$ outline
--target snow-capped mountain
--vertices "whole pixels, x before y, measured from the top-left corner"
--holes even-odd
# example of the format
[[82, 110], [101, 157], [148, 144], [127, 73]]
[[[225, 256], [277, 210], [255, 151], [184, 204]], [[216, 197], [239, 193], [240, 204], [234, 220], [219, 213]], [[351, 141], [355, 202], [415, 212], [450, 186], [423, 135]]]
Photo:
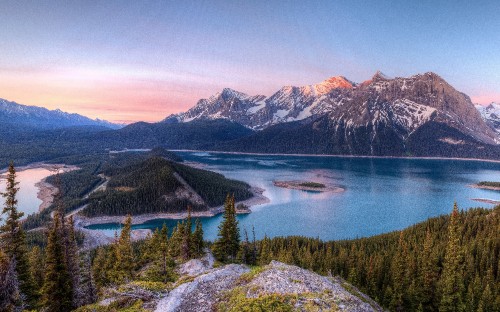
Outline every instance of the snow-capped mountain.
[[490, 103], [489, 105], [485, 106], [477, 104], [475, 106], [478, 110], [480, 113], [482, 117], [489, 126], [493, 128], [496, 132], [500, 134], [500, 104], [496, 103]]
[[26, 126], [44, 129], [51, 129], [75, 126], [101, 126], [113, 129], [121, 128], [121, 125], [114, 124], [104, 120], [96, 119], [94, 120], [78, 114], [64, 112], [59, 109], [51, 110], [41, 107], [24, 105], [2, 99], [0, 99], [0, 123], [4, 124], [12, 124], [18, 126]]
[[268, 98], [262, 95], [250, 96], [227, 88], [208, 99], [203, 99], [187, 112], [169, 116], [164, 121], [185, 122], [197, 119], [210, 119], [225, 118], [256, 130], [261, 130], [276, 124], [309, 119], [313, 120], [323, 116], [328, 116], [328, 128], [346, 139], [366, 132], [366, 142], [376, 142], [381, 131], [404, 141], [414, 132], [429, 121], [445, 124], [481, 142], [492, 144], [500, 143], [499, 135], [486, 124], [468, 96], [456, 90], [437, 74], [431, 73], [420, 74], [405, 78], [391, 78], [378, 71], [371, 79], [359, 84], [350, 81], [342, 76], [330, 78], [318, 84], [300, 87], [285, 86]]
[[285, 86], [268, 98], [262, 95], [252, 96], [227, 88], [207, 99], [202, 99], [192, 108], [186, 112], [169, 116], [163, 121], [170, 122], [174, 121], [187, 122], [196, 119], [210, 119], [225, 118], [237, 122], [250, 128], [258, 130], [274, 124], [304, 119], [308, 117], [326, 112], [329, 104], [324, 101], [326, 95], [334, 90], [352, 89], [355, 84], [343, 77], [332, 77], [318, 84], [299, 87], [289, 86]]

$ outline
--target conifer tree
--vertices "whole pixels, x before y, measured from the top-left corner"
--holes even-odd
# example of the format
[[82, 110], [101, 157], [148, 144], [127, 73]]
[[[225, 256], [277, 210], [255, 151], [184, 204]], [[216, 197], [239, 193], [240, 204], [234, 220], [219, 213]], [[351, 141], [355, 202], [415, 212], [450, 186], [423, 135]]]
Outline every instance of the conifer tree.
[[182, 234], [181, 255], [184, 260], [187, 260], [191, 258], [192, 246], [191, 239], [192, 233], [191, 235], [192, 225], [191, 212], [191, 208], [192, 207], [188, 206], [188, 216], [186, 220], [186, 223], [184, 227], [184, 231]]
[[34, 285], [29, 267], [28, 253], [25, 238], [25, 233], [21, 225], [20, 220], [25, 213], [18, 211], [17, 207], [18, 201], [16, 196], [19, 189], [16, 179], [16, 172], [13, 163], [11, 162], [8, 169], [6, 190], [2, 195], [6, 201], [2, 211], [2, 215], [6, 215], [4, 224], [0, 228], [0, 246], [5, 252], [8, 257], [15, 260], [15, 267], [19, 283], [19, 287], [22, 297], [26, 298], [29, 305], [33, 305], [36, 299], [36, 294], [34, 289]]
[[61, 217], [58, 212], [55, 212], [53, 224], [48, 236], [48, 239], [46, 249], [46, 259], [45, 278], [44, 285], [42, 289], [42, 304], [47, 312], [63, 312], [70, 311], [72, 308], [73, 293], [71, 285], [71, 278], [68, 272], [65, 254], [65, 248], [63, 239], [60, 235], [61, 231]]
[[193, 233], [192, 243], [193, 247], [194, 254], [197, 256], [201, 256], [203, 253], [204, 243], [203, 239], [203, 235], [204, 235], [201, 221], [198, 219], [196, 219], [195, 224], [195, 230]]
[[439, 308], [439, 311], [448, 312], [463, 311], [462, 295], [464, 290], [464, 286], [462, 278], [463, 270], [463, 257], [461, 245], [461, 235], [460, 216], [456, 202], [455, 204], [449, 220], [448, 231], [448, 239], [443, 266], [443, 270], [441, 278], [441, 282], [442, 296]]
[[420, 283], [422, 291], [419, 299], [420, 299], [422, 305], [422, 309], [429, 311], [434, 311], [435, 307], [433, 303], [435, 299], [436, 285], [438, 277], [438, 270], [437, 257], [433, 251], [433, 242], [431, 233], [429, 227], [427, 227], [426, 236], [424, 243], [422, 257], [422, 266], [421, 270], [422, 274]]
[[179, 256], [181, 252], [180, 253], [181, 247], [183, 234], [184, 232], [184, 222], [182, 221], [177, 224], [174, 228], [171, 236], [169, 240], [169, 245], [170, 255], [175, 258]]
[[224, 207], [223, 220], [219, 226], [218, 238], [213, 245], [213, 250], [214, 254], [218, 260], [223, 261], [227, 260], [231, 261], [235, 260], [239, 250], [240, 236], [238, 225], [238, 221], [236, 219], [235, 200], [234, 195], [231, 197], [228, 193]]
[[92, 272], [91, 259], [90, 252], [85, 252], [80, 259], [80, 264], [79, 295], [76, 304], [78, 307], [81, 306], [94, 303], [97, 299], [97, 292], [95, 283]]
[[172, 260], [169, 253], [168, 242], [168, 229], [166, 225], [167, 224], [163, 224], [161, 231], [158, 232], [158, 238], [157, 240], [159, 244], [158, 248], [159, 252], [159, 260], [161, 264], [161, 274], [163, 282], [167, 282], [169, 273], [168, 269], [172, 264]]
[[240, 258], [241, 262], [247, 264], [251, 264], [251, 248], [248, 236], [248, 233], [245, 227], [244, 229], [244, 240], [241, 245], [240, 252], [241, 253]]
[[78, 248], [74, 228], [74, 224], [73, 217], [69, 216], [69, 222], [63, 227], [63, 232], [65, 240], [66, 260], [66, 264], [68, 272], [71, 278], [71, 283], [73, 291], [73, 307], [75, 308], [79, 306], [77, 302], [81, 301], [80, 274], [80, 266], [78, 254]]
[[124, 226], [123, 227], [118, 241], [115, 248], [116, 252], [116, 260], [114, 269], [116, 275], [115, 282], [121, 283], [129, 280], [132, 276], [134, 265], [133, 258], [133, 254], [131, 242], [131, 231], [132, 219], [130, 215], [127, 215]]
[[29, 265], [33, 279], [34, 283], [35, 291], [39, 292], [43, 285], [45, 271], [44, 270], [45, 265], [44, 260], [44, 256], [40, 247], [35, 245], [29, 252]]
[[94, 259], [92, 265], [92, 273], [97, 289], [109, 283], [110, 282], [109, 277], [109, 273], [107, 265], [109, 256], [114, 255], [114, 251], [108, 252], [103, 248], [98, 248]]
[[10, 258], [6, 255], [0, 249], [0, 311], [17, 311], [22, 309], [22, 300], [21, 295], [19, 291], [19, 285], [16, 271], [15, 266], [15, 259]]
[[401, 231], [399, 240], [398, 251], [395, 257], [394, 257], [392, 273], [394, 281], [393, 284], [394, 285], [393, 292], [393, 300], [390, 306], [396, 311], [404, 311], [405, 301], [404, 295], [408, 285], [407, 274], [408, 258], [407, 247], [406, 243], [404, 239], [404, 233], [405, 232]]

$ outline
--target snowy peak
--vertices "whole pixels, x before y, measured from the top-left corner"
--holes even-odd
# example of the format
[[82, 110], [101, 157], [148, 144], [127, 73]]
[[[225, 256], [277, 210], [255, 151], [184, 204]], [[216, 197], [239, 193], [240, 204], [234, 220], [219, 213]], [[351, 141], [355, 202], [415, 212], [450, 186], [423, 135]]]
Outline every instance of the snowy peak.
[[[201, 100], [192, 108], [186, 112], [171, 116], [164, 121], [187, 122], [196, 119], [210, 119], [225, 118], [256, 130], [261, 130], [273, 125], [283, 123], [327, 116], [336, 127], [342, 125], [349, 132], [361, 127], [386, 127], [393, 128], [400, 138], [405, 139], [418, 128], [430, 121], [443, 123], [479, 140], [484, 143], [495, 144], [500, 141], [499, 134], [494, 131], [498, 124], [494, 118], [499, 116], [496, 104], [492, 104], [481, 113], [474, 106], [468, 96], [456, 90], [437, 74], [431, 72], [405, 77], [391, 78], [379, 71], [371, 79], [359, 85], [341, 76], [331, 77], [317, 84], [302, 86], [284, 86], [271, 96], [252, 96], [227, 88], [207, 99]], [[484, 120], [485, 116], [491, 119], [487, 125]], [[373, 130], [375, 136], [377, 131]]]
[[385, 74], [380, 71], [377, 71], [373, 76], [371, 80], [372, 81], [389, 80], [394, 79]]
[[121, 126], [107, 121], [96, 119], [94, 120], [78, 114], [64, 112], [59, 109], [51, 110], [41, 107], [24, 105], [8, 101], [4, 99], [0, 99], [0, 122], [4, 124], [15, 124], [19, 126], [25, 126], [46, 129], [52, 129], [76, 126], [100, 126], [115, 129], [120, 128]]
[[344, 77], [342, 76], [336, 76], [327, 79], [320, 83], [312, 86], [315, 90], [316, 94], [320, 94], [321, 95], [326, 94], [337, 88], [352, 89], [355, 85], [355, 84]]
[[481, 115], [481, 116], [486, 123], [487, 124], [494, 130], [498, 133], [500, 134], [500, 104], [496, 103], [493, 102], [486, 106], [481, 105], [477, 104], [475, 106]]

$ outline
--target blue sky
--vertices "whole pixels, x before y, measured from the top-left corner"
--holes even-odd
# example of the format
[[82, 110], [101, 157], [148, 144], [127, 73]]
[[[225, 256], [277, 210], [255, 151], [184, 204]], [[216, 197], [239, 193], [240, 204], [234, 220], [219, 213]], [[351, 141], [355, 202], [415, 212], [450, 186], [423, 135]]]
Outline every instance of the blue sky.
[[0, 97], [26, 104], [44, 106], [112, 120], [129, 122], [139, 120], [155, 121], [193, 106], [199, 98], [207, 97], [227, 86], [251, 94], [270, 94], [284, 85], [305, 85], [319, 82], [331, 76], [343, 75], [356, 82], [367, 81], [378, 69], [390, 76], [406, 76], [429, 71], [435, 71], [458, 89], [471, 96], [475, 102], [486, 103], [500, 100], [500, 1], [185, 1], [2, 1], [0, 7]]

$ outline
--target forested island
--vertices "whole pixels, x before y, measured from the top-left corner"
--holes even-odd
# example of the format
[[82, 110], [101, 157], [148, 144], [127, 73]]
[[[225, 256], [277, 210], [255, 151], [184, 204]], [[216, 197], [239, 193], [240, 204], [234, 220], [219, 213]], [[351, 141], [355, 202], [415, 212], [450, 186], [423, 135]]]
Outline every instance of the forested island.
[[321, 183], [309, 181], [273, 181], [274, 186], [291, 189], [316, 192], [332, 192], [339, 193], [344, 191], [344, 189], [338, 186], [328, 185]]
[[[213, 242], [204, 241], [201, 223], [189, 217], [170, 230], [165, 226], [144, 239], [132, 241], [131, 230], [132, 216], [128, 216], [120, 234], [110, 245], [89, 248], [85, 246], [86, 235], [76, 229], [61, 196], [56, 199], [54, 212], [46, 227], [26, 232], [20, 221], [22, 214], [17, 211], [15, 169], [11, 166], [7, 181], [6, 202], [1, 213], [5, 223], [0, 228], [0, 310], [97, 311], [154, 311], [156, 306], [169, 305], [175, 299], [180, 306], [190, 307], [195, 302], [173, 296], [187, 288], [209, 287], [202, 281], [211, 274], [216, 281], [219, 273], [232, 278], [232, 284], [224, 284], [225, 291], [207, 294], [209, 308], [221, 311], [239, 311], [250, 306], [256, 311], [269, 310], [292, 311], [298, 307], [304, 311], [345, 308], [358, 311], [382, 311], [378, 304], [391, 311], [454, 311], [459, 307], [465, 311], [500, 311], [500, 230], [500, 206], [490, 209], [477, 208], [461, 212], [455, 203], [451, 214], [430, 219], [400, 231], [359, 239], [326, 242], [315, 238], [297, 237], [282, 237], [255, 239], [256, 228], [249, 233], [239, 227], [235, 214], [235, 197], [226, 195], [223, 220], [220, 225], [217, 239]], [[319, 282], [320, 278], [310, 272], [326, 276], [325, 293], [291, 294], [283, 290], [254, 297], [245, 295], [245, 291], [256, 290], [266, 287], [311, 287], [306, 280]], [[285, 274], [286, 283], [281, 279], [264, 279], [277, 274]], [[271, 260], [304, 268], [309, 271], [302, 271]], [[376, 301], [372, 301], [360, 292], [365, 293]]]
[[483, 181], [473, 185], [473, 187], [484, 189], [500, 191], [500, 182]]

